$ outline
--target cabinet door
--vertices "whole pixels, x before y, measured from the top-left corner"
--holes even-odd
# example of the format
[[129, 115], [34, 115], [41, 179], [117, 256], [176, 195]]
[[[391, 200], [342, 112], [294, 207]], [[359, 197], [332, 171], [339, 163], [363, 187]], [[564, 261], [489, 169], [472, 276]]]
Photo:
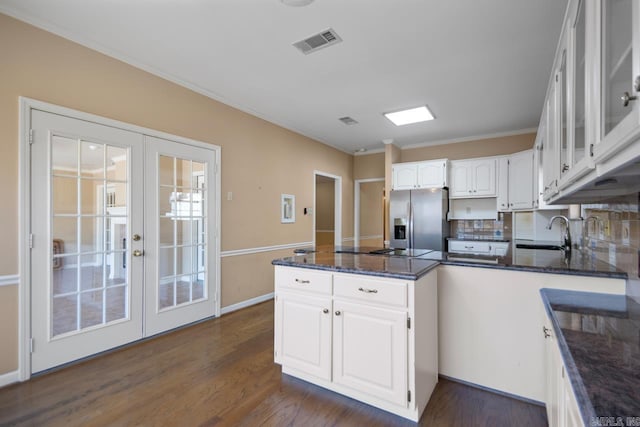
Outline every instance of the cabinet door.
[[[599, 22], [600, 32], [600, 88], [601, 92], [600, 107], [601, 111], [600, 122], [599, 142], [596, 146], [595, 157], [604, 159], [615, 152], [617, 148], [634, 140], [628, 136], [637, 133], [640, 122], [640, 107], [637, 100], [633, 101], [631, 97], [639, 95], [640, 85], [633, 84], [640, 75], [640, 55], [638, 51], [640, 34], [640, 3], [633, 0], [601, 0], [596, 14]], [[623, 100], [624, 96], [630, 97], [627, 103]]]
[[446, 161], [430, 161], [417, 164], [417, 184], [418, 188], [441, 188], [446, 186]]
[[509, 187], [511, 184], [509, 180], [509, 170], [510, 170], [508, 157], [502, 157], [498, 159], [498, 169], [497, 173], [498, 177], [497, 182], [497, 205], [498, 211], [509, 211]]
[[394, 190], [412, 189], [416, 188], [417, 182], [417, 165], [413, 163], [409, 164], [396, 164], [392, 165], [392, 186]]
[[276, 299], [275, 336], [275, 361], [281, 363], [283, 367], [292, 368], [325, 380], [331, 380], [331, 328], [332, 322], [330, 298], [319, 298], [283, 293], [278, 293]]
[[524, 152], [513, 154], [509, 160], [509, 205], [511, 209], [533, 209], [533, 153], [530, 149]]
[[450, 189], [449, 193], [450, 197], [468, 197], [472, 195], [472, 175], [469, 166], [469, 162], [455, 162], [451, 161], [450, 185]]
[[473, 192], [474, 196], [496, 196], [496, 159], [491, 159], [489, 160], [481, 160], [473, 163], [473, 174], [475, 186], [474, 185]]
[[334, 321], [333, 382], [363, 392], [398, 405], [407, 406], [408, 374], [408, 343], [407, 314], [403, 311], [389, 310], [334, 300]]
[[547, 100], [546, 113], [546, 136], [542, 147], [543, 153], [542, 157], [543, 173], [543, 200], [547, 201], [558, 192], [559, 164], [560, 155], [559, 146], [559, 132], [557, 132], [557, 120], [556, 116], [557, 104], [556, 94], [557, 90], [557, 84], [553, 84]]

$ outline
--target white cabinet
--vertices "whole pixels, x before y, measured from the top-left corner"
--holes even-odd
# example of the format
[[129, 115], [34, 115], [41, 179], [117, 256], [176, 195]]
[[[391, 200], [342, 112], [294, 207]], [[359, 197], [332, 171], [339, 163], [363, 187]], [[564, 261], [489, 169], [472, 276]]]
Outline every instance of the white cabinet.
[[570, 379], [568, 378], [567, 370], [560, 352], [557, 339], [550, 320], [543, 308], [544, 314], [542, 332], [545, 339], [545, 370], [546, 390], [545, 402], [549, 427], [576, 427], [584, 425]]
[[496, 158], [482, 158], [480, 159], [475, 159], [451, 161], [450, 186], [449, 194], [451, 198], [496, 197]]
[[[629, 171], [621, 170], [640, 159], [640, 101], [635, 99], [640, 96], [640, 2], [629, 0], [610, 1], [606, 0], [569, 0], [538, 133], [538, 139], [541, 143], [543, 176], [541, 190], [545, 201], [551, 203], [581, 202], [635, 192], [637, 188], [630, 184]], [[631, 173], [637, 176], [637, 171]]]
[[513, 154], [509, 157], [509, 177], [508, 181], [509, 187], [508, 195], [509, 203], [509, 208], [512, 210], [532, 209], [534, 204], [533, 183], [534, 176], [533, 169], [533, 150], [529, 150]]
[[275, 362], [281, 364], [283, 373], [289, 374], [415, 421], [419, 419], [437, 382], [437, 271], [433, 270], [415, 282], [344, 273], [334, 273], [302, 268], [275, 266], [276, 313], [275, 318]]
[[334, 325], [334, 350], [333, 354], [334, 372], [333, 382], [357, 390], [362, 390], [400, 406], [406, 406], [407, 400], [408, 367], [407, 346], [407, 311], [391, 310], [336, 299], [334, 305], [335, 316]]
[[392, 190], [400, 190], [422, 188], [441, 188], [447, 186], [447, 167], [448, 161], [445, 159], [440, 159], [428, 161], [392, 164]]
[[525, 210], [534, 208], [534, 158], [533, 149], [498, 158], [498, 177], [497, 206], [499, 211]]

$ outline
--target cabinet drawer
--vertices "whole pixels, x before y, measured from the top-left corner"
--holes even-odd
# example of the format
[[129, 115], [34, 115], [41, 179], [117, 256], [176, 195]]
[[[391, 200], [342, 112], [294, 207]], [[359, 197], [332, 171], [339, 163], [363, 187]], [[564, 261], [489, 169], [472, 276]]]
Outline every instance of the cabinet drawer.
[[463, 241], [457, 241], [449, 240], [449, 252], [466, 253], [489, 254], [491, 250], [490, 244], [489, 242]]
[[275, 286], [276, 290], [281, 289], [287, 289], [306, 292], [311, 292], [326, 295], [331, 295], [332, 291], [332, 274], [315, 270], [283, 267], [277, 267], [275, 270]]
[[378, 304], [386, 306], [407, 307], [407, 287], [406, 283], [385, 281], [371, 278], [335, 275], [334, 280], [334, 296], [341, 297]]

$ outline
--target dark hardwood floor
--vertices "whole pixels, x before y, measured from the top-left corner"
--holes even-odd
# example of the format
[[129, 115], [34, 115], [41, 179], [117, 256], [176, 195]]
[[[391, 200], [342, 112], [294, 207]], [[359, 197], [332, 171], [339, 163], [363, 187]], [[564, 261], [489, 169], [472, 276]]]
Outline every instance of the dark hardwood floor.
[[[0, 389], [0, 425], [63, 426], [141, 425], [153, 426], [414, 426], [412, 422], [367, 405], [282, 374], [279, 366], [273, 363], [273, 302], [267, 302], [205, 322], [50, 373]], [[441, 379], [419, 424], [425, 426], [543, 426], [547, 424], [544, 408], [449, 381]]]

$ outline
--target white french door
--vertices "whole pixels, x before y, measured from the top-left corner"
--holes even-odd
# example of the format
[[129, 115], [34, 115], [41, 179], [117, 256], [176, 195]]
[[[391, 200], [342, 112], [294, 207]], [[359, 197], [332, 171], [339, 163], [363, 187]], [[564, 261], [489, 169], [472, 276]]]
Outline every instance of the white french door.
[[216, 314], [217, 266], [213, 231], [215, 227], [215, 169], [216, 153], [212, 150], [148, 136], [141, 133], [58, 114], [31, 109], [31, 184], [31, 329], [32, 343], [31, 372], [38, 372], [186, 324]]
[[215, 270], [213, 259], [209, 254], [213, 249], [208, 236], [215, 229], [213, 195], [214, 158], [209, 150], [153, 137], [146, 137], [146, 171], [145, 204], [148, 213], [145, 220], [146, 250], [146, 268], [145, 329], [148, 336], [210, 316], [215, 315], [215, 281], [210, 277]]

